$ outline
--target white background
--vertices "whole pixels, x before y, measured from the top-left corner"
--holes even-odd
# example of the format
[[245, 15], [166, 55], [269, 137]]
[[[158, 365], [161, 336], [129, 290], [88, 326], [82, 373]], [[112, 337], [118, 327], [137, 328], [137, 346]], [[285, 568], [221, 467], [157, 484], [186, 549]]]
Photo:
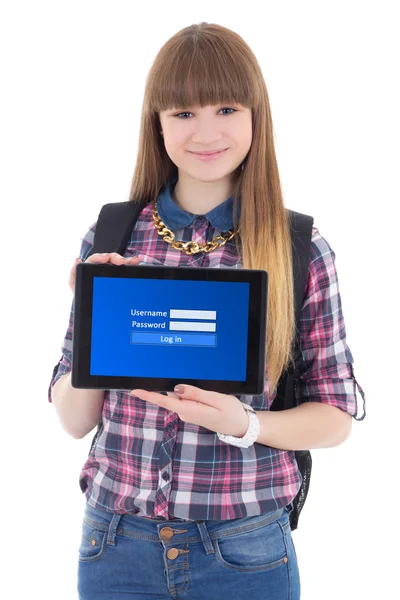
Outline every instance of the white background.
[[76, 599], [77, 554], [84, 503], [77, 481], [93, 435], [76, 441], [63, 431], [52, 405], [47, 403], [47, 389], [67, 326], [71, 300], [67, 278], [83, 237], [104, 203], [127, 200], [136, 157], [140, 112], [146, 75], [161, 45], [181, 28], [203, 21], [217, 23], [235, 30], [250, 45], [261, 65], [270, 97], [279, 165], [286, 207], [313, 215], [317, 227], [335, 251], [349, 346], [355, 358], [355, 374], [367, 397], [367, 419], [354, 423], [351, 437], [340, 447], [313, 451], [313, 473], [309, 496], [294, 538], [300, 568], [303, 600], [396, 597], [398, 550], [398, 436], [398, 277], [399, 157], [398, 22], [395, 17], [395, 1], [286, 2], [165, 2], [43, 1], [2, 3], [0, 15], [1, 95], [1, 180], [2, 326], [1, 531], [3, 551], [1, 587], [2, 598]]

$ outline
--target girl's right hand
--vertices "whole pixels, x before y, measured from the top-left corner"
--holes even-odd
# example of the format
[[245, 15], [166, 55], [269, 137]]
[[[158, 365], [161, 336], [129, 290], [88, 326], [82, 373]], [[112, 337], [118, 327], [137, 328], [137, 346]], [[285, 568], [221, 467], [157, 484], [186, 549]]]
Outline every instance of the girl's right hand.
[[[139, 257], [130, 257], [126, 258], [115, 252], [110, 253], [96, 253], [90, 256], [84, 263], [102, 263], [104, 264], [109, 263], [117, 265], [121, 265], [125, 264], [130, 265], [138, 265], [140, 261]], [[82, 263], [82, 259], [78, 258], [75, 262], [70, 272], [69, 281], [69, 286], [73, 294], [75, 290], [75, 276], [76, 268], [77, 264]]]

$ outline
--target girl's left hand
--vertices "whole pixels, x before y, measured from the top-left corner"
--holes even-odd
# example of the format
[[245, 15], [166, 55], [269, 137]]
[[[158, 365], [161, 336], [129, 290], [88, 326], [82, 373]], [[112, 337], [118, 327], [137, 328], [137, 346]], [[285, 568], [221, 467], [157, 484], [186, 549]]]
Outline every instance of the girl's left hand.
[[157, 392], [151, 392], [139, 389], [132, 390], [129, 394], [177, 413], [180, 419], [185, 422], [189, 422], [206, 428], [212, 431], [243, 438], [248, 428], [249, 420], [247, 412], [243, 407], [241, 402], [234, 396], [205, 390], [189, 385], [179, 385], [174, 388], [174, 393], [168, 391], [166, 396]]

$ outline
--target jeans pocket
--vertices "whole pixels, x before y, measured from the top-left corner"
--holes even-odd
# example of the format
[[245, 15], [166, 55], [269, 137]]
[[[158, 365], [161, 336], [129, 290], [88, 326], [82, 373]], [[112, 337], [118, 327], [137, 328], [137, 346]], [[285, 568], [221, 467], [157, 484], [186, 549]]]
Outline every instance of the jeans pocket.
[[84, 518], [83, 520], [82, 527], [81, 540], [79, 550], [79, 561], [84, 562], [92, 561], [101, 559], [104, 555], [107, 547], [107, 532], [104, 525], [99, 524], [98, 526], [92, 523], [88, 524]]
[[225, 567], [239, 571], [265, 571], [275, 569], [288, 562], [287, 550], [285, 533], [287, 525], [286, 521], [288, 518], [286, 510], [280, 519], [276, 520], [271, 523], [249, 531], [235, 533], [234, 535], [219, 538], [215, 540], [216, 559]]

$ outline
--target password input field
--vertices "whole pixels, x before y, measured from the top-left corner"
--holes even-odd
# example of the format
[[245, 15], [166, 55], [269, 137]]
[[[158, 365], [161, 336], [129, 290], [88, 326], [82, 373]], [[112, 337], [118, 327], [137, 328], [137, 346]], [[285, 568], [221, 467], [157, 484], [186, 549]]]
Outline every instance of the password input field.
[[197, 310], [190, 310], [170, 309], [170, 318], [175, 319], [191, 319], [216, 320], [216, 315], [217, 311]]
[[169, 331], [195, 331], [212, 332], [216, 332], [216, 323], [192, 322], [187, 322], [171, 321], [169, 327]]

